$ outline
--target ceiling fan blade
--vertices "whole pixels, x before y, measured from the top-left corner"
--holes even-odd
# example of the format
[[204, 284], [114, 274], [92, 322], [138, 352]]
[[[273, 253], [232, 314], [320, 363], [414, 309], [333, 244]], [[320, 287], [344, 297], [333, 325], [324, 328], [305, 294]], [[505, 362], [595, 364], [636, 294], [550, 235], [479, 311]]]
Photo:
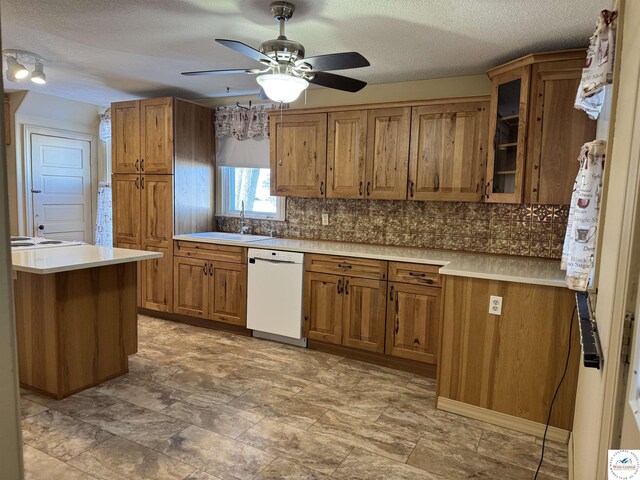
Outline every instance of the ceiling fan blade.
[[229, 48], [243, 55], [265, 64], [269, 65], [278, 63], [270, 57], [251, 47], [241, 42], [232, 40], [222, 39], [216, 39], [215, 41], [220, 44]]
[[207, 75], [232, 74], [256, 74], [261, 72], [264, 70], [256, 69], [230, 69], [226, 70], [211, 70], [197, 71], [183, 72], [180, 74], [188, 76]]
[[341, 53], [329, 54], [304, 58], [297, 61], [295, 66], [299, 66], [305, 64], [309, 65], [313, 71], [326, 71], [366, 67], [371, 65], [368, 60], [358, 52], [345, 52]]
[[367, 83], [356, 79], [330, 73], [322, 72], [315, 72], [313, 78], [308, 80], [310, 83], [339, 90], [351, 92], [358, 92], [367, 85]]
[[267, 100], [268, 98], [268, 97], [264, 89], [262, 88], [261, 87], [259, 94], [259, 100]]

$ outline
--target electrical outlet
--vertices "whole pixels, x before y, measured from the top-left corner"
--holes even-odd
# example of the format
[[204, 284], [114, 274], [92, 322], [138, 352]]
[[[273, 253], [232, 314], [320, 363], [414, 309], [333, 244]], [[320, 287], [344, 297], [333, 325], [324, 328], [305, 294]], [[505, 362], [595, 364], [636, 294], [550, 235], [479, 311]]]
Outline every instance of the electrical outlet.
[[502, 309], [502, 302], [503, 298], [499, 296], [490, 296], [489, 313], [495, 315], [501, 315]]
[[322, 225], [325, 226], [329, 225], [329, 215], [327, 212], [323, 212], [321, 216], [322, 218]]

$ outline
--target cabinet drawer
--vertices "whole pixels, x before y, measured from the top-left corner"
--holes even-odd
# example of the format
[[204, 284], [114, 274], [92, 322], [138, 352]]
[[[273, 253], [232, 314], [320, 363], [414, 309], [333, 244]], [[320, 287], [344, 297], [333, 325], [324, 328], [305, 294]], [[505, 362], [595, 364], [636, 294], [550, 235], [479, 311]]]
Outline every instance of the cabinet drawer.
[[174, 255], [183, 257], [194, 258], [232, 263], [246, 263], [246, 248], [222, 245], [184, 241], [176, 241]]
[[308, 254], [305, 258], [305, 270], [315, 272], [342, 275], [347, 275], [352, 277], [367, 278], [385, 280], [387, 277], [387, 262], [376, 260], [326, 255]]
[[439, 271], [440, 267], [431, 265], [391, 262], [389, 264], [389, 281], [393, 281], [398, 282], [419, 285], [423, 285], [439, 287], [441, 286]]

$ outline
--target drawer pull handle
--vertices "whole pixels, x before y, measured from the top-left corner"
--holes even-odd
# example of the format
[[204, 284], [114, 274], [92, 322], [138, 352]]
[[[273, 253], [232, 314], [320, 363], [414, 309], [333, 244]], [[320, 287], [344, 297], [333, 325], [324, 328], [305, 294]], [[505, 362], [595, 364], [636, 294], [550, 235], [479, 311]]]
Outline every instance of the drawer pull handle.
[[390, 288], [390, 300], [393, 300], [394, 287], [393, 284]]
[[339, 269], [340, 268], [347, 269], [351, 269], [352, 267], [352, 265], [346, 264], [338, 264]]
[[337, 285], [337, 292], [340, 296], [342, 293], [342, 279], [339, 279]]
[[409, 272], [409, 275], [415, 277], [425, 277], [426, 275], [425, 273]]

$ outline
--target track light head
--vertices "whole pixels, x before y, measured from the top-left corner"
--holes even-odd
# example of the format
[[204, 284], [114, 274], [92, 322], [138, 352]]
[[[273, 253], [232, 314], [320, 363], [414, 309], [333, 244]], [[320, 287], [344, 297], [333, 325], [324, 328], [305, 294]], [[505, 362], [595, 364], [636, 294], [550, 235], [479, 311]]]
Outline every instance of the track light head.
[[46, 83], [46, 76], [43, 70], [43, 64], [40, 60], [35, 63], [35, 67], [31, 75], [31, 81], [37, 84], [42, 85]]
[[10, 79], [21, 80], [27, 77], [29, 73], [25, 66], [19, 63], [15, 57], [11, 56], [7, 56], [7, 77]]

